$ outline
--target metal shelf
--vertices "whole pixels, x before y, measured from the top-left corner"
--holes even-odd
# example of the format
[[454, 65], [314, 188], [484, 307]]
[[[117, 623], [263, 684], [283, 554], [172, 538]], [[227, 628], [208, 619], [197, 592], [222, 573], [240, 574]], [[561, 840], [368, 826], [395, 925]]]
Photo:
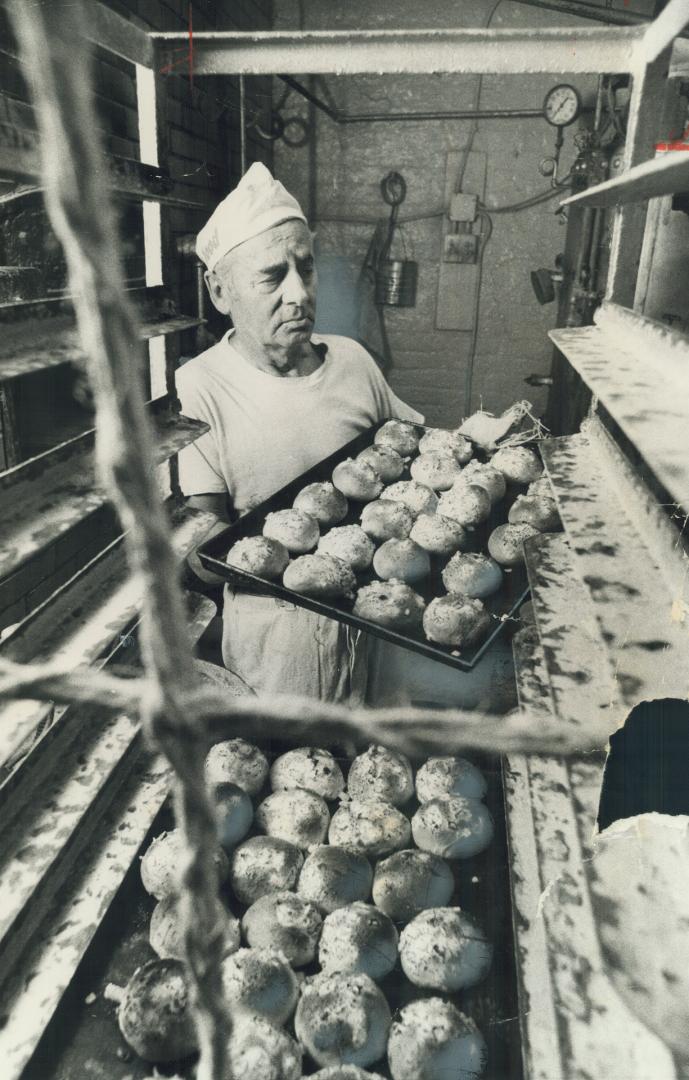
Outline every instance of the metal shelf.
[[[524, 1071], [529, 1080], [573, 1080], [581, 1075], [653, 1077], [659, 1080], [675, 1080], [676, 1074], [669, 1051], [626, 1007], [613, 988], [600, 948], [588, 877], [604, 761], [603, 754], [587, 754], [579, 759], [509, 755], [504, 764], [506, 819], [509, 848]], [[597, 686], [604, 651], [591, 627], [591, 603], [577, 578], [564, 535], [538, 537], [526, 547], [537, 626], [526, 627], [515, 636], [513, 645], [519, 702], [535, 719], [562, 714], [563, 723], [582, 721], [573, 712], [604, 696]], [[592, 679], [577, 680], [575, 666], [568, 666], [569, 650], [580, 646], [583, 637], [585, 664], [591, 664]], [[611, 715], [604, 709], [598, 711], [602, 724], [608, 724]], [[626, 1031], [622, 1045], [616, 1033]]]
[[689, 510], [689, 460], [686, 450], [689, 427], [689, 396], [687, 378], [689, 367], [689, 340], [670, 328], [612, 304], [605, 304], [595, 315], [596, 325], [573, 329], [550, 330], [550, 337], [638, 451], [647, 465], [667, 491], [684, 510]]
[[[68, 363], [81, 367], [87, 362], [79, 340], [74, 319], [68, 315], [30, 322], [25, 321], [9, 324], [2, 324], [2, 339], [0, 343], [0, 382], [7, 381], [32, 373]], [[183, 332], [203, 324], [205, 320], [192, 316], [172, 316], [168, 318], [150, 319], [140, 322], [141, 341]]]
[[616, 698], [615, 680], [607, 649], [596, 621], [590, 597], [575, 571], [570, 547], [564, 534], [550, 534], [536, 536], [525, 544], [527, 570], [544, 667], [555, 710], [564, 724], [578, 728], [589, 737], [592, 726], [603, 740], [614, 731], [622, 718]]
[[615, 177], [562, 200], [561, 206], [573, 205], [603, 207], [612, 207], [666, 195], [689, 191], [689, 152], [669, 149], [660, 156], [644, 162]]
[[[138, 623], [141, 598], [138, 582], [128, 576], [123, 538], [118, 538], [17, 626], [0, 644], [0, 657], [17, 662], [37, 662], [53, 660], [70, 669], [85, 665], [103, 666], [112, 658]], [[0, 706], [0, 767], [6, 765], [29, 738], [52, 713], [52, 704], [22, 700]], [[181, 505], [174, 508], [171, 517], [173, 545], [180, 559], [185, 558], [204, 538], [216, 520], [213, 515]]]
[[[35, 555], [108, 502], [96, 479], [94, 444], [95, 437], [92, 431], [77, 437], [0, 475], [0, 489], [7, 502], [0, 545], [0, 579], [17, 570]], [[155, 427], [155, 461], [160, 464], [173, 456], [208, 430], [208, 425], [200, 421], [166, 411], [152, 416]]]
[[[689, 640], [677, 614], [678, 599], [668, 584], [668, 572], [662, 568], [645, 518], [636, 514], [631, 498], [627, 498], [621, 478], [610, 466], [589, 433], [542, 441], [541, 450], [573, 557], [573, 569], [587, 591], [600, 634], [614, 664], [614, 683], [621, 708], [627, 709], [645, 698], [663, 696], [687, 697], [689, 693]], [[557, 659], [564, 664], [564, 654]]]

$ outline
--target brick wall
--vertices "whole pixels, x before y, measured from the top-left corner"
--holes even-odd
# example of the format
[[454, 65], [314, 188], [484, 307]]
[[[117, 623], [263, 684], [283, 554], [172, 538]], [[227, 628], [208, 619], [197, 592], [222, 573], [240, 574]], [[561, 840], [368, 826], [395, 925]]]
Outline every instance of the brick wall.
[[[407, 180], [407, 198], [400, 217], [418, 215], [443, 207], [448, 152], [460, 151], [469, 143], [471, 120], [445, 120], [338, 125], [292, 93], [283, 114], [299, 113], [315, 125], [315, 143], [296, 150], [278, 142], [275, 149], [275, 172], [312, 213], [323, 253], [344, 258], [352, 275], [358, 273], [374, 229], [366, 220], [387, 217], [388, 211], [380, 196], [379, 183], [389, 170], [398, 170]], [[521, 212], [493, 216], [494, 231], [484, 257], [473, 387], [472, 406], [498, 411], [527, 396], [539, 409], [545, 407], [546, 391], [524, 384], [526, 375], [548, 373], [552, 351], [546, 331], [555, 323], [557, 304], [539, 307], [530, 285], [530, 270], [551, 266], [564, 245], [565, 226], [554, 201]], [[398, 235], [394, 249], [419, 263], [416, 307], [385, 309], [394, 365], [389, 379], [397, 392], [422, 411], [432, 424], [455, 425], [464, 413], [464, 387], [471, 346], [471, 332], [437, 329], [436, 319], [441, 247], [441, 220], [437, 217], [404, 225], [404, 248]], [[373, 4], [363, 0], [338, 5], [325, 0], [275, 0], [275, 27], [342, 30], [482, 26], [494, 6], [494, 0], [438, 0], [430, 5], [413, 0]], [[493, 205], [511, 204], [549, 186], [549, 180], [539, 173], [539, 162], [553, 153], [555, 129], [540, 119], [481, 120], [472, 147], [486, 155], [486, 202]], [[476, 77], [460, 75], [327, 77], [324, 81], [338, 107], [349, 113], [443, 111], [474, 108]], [[563, 76], [485, 76], [481, 82], [481, 108], [540, 108], [547, 90], [559, 81], [574, 81], [590, 104], [596, 84], [594, 77]], [[497, 28], [595, 25], [579, 19], [503, 0], [490, 23]], [[380, 349], [380, 334], [370, 306], [360, 328], [367, 341]], [[566, 130], [562, 162], [565, 172], [575, 155], [574, 127]]]

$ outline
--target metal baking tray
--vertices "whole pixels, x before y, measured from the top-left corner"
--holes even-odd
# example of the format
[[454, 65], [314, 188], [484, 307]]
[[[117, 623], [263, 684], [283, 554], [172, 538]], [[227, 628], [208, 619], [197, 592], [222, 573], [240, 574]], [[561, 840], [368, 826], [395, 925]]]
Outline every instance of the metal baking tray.
[[[201, 563], [238, 591], [271, 595], [344, 623], [449, 666], [467, 671], [474, 668], [509, 622], [516, 620], [518, 609], [530, 593], [525, 568], [521, 566], [504, 573], [504, 584], [499, 591], [483, 602], [494, 620], [493, 629], [480, 644], [464, 649], [427, 642], [421, 630], [417, 635], [399, 633], [352, 614], [353, 602], [344, 598], [326, 602], [299, 594], [274, 581], [268, 581], [229, 565], [224, 560], [229, 548], [239, 539], [261, 535], [267, 513], [291, 507], [296, 496], [308, 483], [330, 480], [334, 467], [372, 444], [376, 431], [387, 421], [381, 421], [300, 476], [198, 548]], [[506, 522], [509, 506], [521, 489], [508, 489], [507, 496], [494, 507], [489, 519], [473, 531], [473, 541], [469, 550], [487, 552], [487, 537], [497, 525]], [[431, 557], [432, 569], [427, 587], [414, 586], [415, 590], [427, 601], [446, 592], [439, 574], [448, 559]], [[348, 515], [339, 525], [358, 524], [363, 504], [351, 499]], [[359, 586], [380, 579], [370, 570], [358, 575]], [[477, 446], [474, 457], [487, 461], [486, 455]], [[407, 466], [400, 479], [410, 479]], [[414, 425], [421, 434], [428, 429], [420, 425]]]

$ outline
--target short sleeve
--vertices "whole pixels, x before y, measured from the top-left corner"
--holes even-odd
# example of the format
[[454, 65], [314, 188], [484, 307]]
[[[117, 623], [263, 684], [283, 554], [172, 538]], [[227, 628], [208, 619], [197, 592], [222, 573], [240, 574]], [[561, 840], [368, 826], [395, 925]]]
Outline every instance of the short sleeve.
[[424, 422], [424, 416], [403, 401], [394, 393], [374, 359], [362, 345], [355, 343], [365, 361], [368, 375], [375, 387], [377, 401], [379, 412], [378, 420], [393, 418], [421, 424]]
[[226, 493], [227, 487], [222, 472], [216, 443], [213, 435], [212, 418], [204, 407], [202, 398], [195, 388], [189, 374], [180, 370], [177, 374], [177, 391], [183, 415], [209, 423], [212, 429], [201, 436], [193, 443], [183, 448], [178, 455], [179, 481], [182, 492], [186, 497], [210, 493]]

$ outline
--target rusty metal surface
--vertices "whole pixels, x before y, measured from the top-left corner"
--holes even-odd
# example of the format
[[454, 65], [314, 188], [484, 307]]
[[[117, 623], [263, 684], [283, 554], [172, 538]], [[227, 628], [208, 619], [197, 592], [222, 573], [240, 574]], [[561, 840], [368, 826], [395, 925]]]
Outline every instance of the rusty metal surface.
[[683, 338], [683, 346], [663, 347], [662, 335], [645, 332], [643, 317], [636, 316], [637, 327], [628, 327], [619, 319], [616, 324], [553, 330], [549, 335], [636, 448], [658, 480], [683, 509], [689, 509], [689, 456], [687, 452], [687, 434], [689, 426], [689, 341]]
[[[194, 75], [279, 74], [384, 74], [452, 72], [482, 74], [625, 72], [633, 70], [644, 31], [643, 27], [579, 27], [575, 29], [484, 29], [253, 32], [194, 32]], [[151, 33], [159, 51], [158, 66], [164, 66], [166, 53], [188, 47], [188, 33]]]
[[[87, 664], [103, 667], [137, 622], [141, 598], [139, 586], [126, 578], [122, 541], [117, 541], [56, 592], [10, 634], [0, 646], [0, 656], [22, 662], [49, 659], [62, 664], [68, 669]], [[6, 764], [51, 712], [51, 704], [30, 700], [21, 700], [0, 706], [0, 764]], [[183, 558], [201, 542], [216, 520], [212, 514], [180, 506], [172, 514], [173, 542], [179, 557]], [[199, 617], [203, 618], [210, 611], [206, 602]], [[209, 622], [216, 608], [208, 616]]]
[[[82, 367], [86, 360], [79, 341], [73, 318], [69, 316], [60, 316], [39, 321], [30, 328], [26, 322], [3, 325], [0, 346], [0, 381], [7, 381], [37, 371], [67, 363]], [[203, 320], [197, 317], [181, 316], [142, 322], [140, 326], [142, 341], [158, 336], [178, 333], [201, 325]]]
[[[0, 577], [4, 577], [15, 571], [40, 550], [67, 532], [108, 501], [96, 481], [92, 433], [86, 433], [0, 475], [0, 498], [2, 502], [3, 531], [0, 541]], [[209, 429], [204, 422], [178, 415], [163, 413], [155, 416], [155, 454], [157, 462], [163, 462]]]
[[689, 186], [689, 161], [686, 154], [679, 151], [670, 151], [654, 159], [646, 161], [611, 179], [588, 188], [584, 191], [562, 200], [561, 205], [583, 205], [605, 207], [614, 206], [675, 193], [686, 190]]
[[602, 637], [613, 656], [615, 681], [621, 702], [629, 707], [646, 698], [657, 696], [686, 697], [689, 692], [689, 640], [682, 622], [683, 612], [679, 610], [652, 549], [630, 519], [626, 501], [621, 498], [615, 476], [585, 434], [546, 440], [539, 444], [579, 574], [590, 596]]
[[590, 598], [574, 570], [572, 554], [564, 534], [544, 534], [533, 538], [525, 544], [526, 562], [537, 627], [544, 658], [544, 664], [556, 711], [564, 723], [588, 731], [593, 727], [605, 737], [616, 729], [623, 718], [617, 699], [612, 665], [595, 618]]
[[39, 930], [33, 935], [20, 967], [10, 974], [0, 992], [0, 1013], [6, 1021], [0, 1030], [0, 1052], [3, 1080], [18, 1080], [23, 1070], [115, 895], [169, 789], [170, 769], [161, 759], [142, 756], [127, 777], [108, 810], [98, 823], [87, 846], [62, 889], [55, 893]]
[[[503, 761], [503, 781], [505, 796], [507, 841], [509, 850], [513, 929], [516, 955], [523, 1068], [526, 1080], [563, 1080], [558, 1028], [549, 958], [549, 947], [544, 923], [539, 914], [540, 885], [539, 858], [532, 807], [527, 758], [520, 755], [511, 755]], [[535, 625], [521, 630], [512, 639], [519, 703], [535, 717], [552, 715], [554, 708], [542, 651]]]
[[[54, 751], [59, 750], [59, 766], [46, 774], [40, 788], [16, 816], [5, 816], [6, 823], [0, 834], [0, 966], [6, 973], [18, 959], [43, 918], [47, 905], [72, 872], [83, 843], [82, 835], [89, 832], [101, 800], [107, 801], [130, 768], [139, 740], [139, 723], [125, 716], [106, 719], [96, 709], [75, 710], [64, 726], [63, 739], [54, 741]], [[67, 746], [67, 727], [78, 725], [81, 734]]]

